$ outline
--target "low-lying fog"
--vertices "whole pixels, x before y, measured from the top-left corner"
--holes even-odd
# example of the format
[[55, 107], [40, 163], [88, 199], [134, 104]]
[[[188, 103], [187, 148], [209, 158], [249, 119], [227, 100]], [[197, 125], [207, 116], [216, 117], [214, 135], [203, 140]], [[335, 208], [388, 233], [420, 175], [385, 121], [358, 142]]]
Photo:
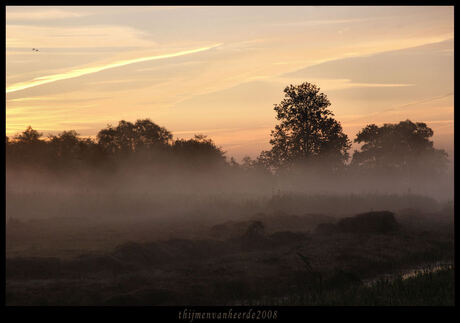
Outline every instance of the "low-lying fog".
[[328, 176], [318, 171], [295, 171], [280, 177], [260, 171], [226, 167], [222, 168], [193, 170], [184, 168], [155, 169], [126, 164], [114, 170], [78, 170], [64, 174], [51, 172], [47, 170], [15, 169], [11, 167], [6, 170], [6, 186], [7, 218], [25, 219], [63, 217], [96, 217], [100, 219], [147, 217], [151, 218], [194, 217], [199, 218], [204, 216], [218, 220], [239, 218], [259, 212], [316, 213], [343, 215], [382, 209], [396, 211], [409, 208], [435, 212], [453, 200], [453, 175], [449, 173], [441, 177], [427, 179], [421, 173], [409, 180], [379, 174], [369, 175], [349, 174]]

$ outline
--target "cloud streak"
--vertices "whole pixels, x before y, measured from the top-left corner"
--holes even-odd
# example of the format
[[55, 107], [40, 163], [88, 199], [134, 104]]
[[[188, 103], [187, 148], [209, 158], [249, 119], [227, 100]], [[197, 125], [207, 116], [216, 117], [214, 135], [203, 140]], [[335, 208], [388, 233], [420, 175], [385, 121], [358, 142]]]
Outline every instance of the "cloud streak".
[[56, 9], [40, 10], [36, 10], [36, 8], [32, 9], [34, 11], [17, 11], [17, 12], [9, 10], [7, 6], [6, 15], [7, 20], [45, 20], [58, 19], [77, 18], [87, 16], [92, 14], [90, 13], [78, 12], [74, 12], [66, 10]]
[[120, 61], [100, 66], [90, 67], [72, 70], [68, 72], [34, 78], [33, 80], [14, 84], [6, 88], [6, 93], [11, 93], [46, 84], [59, 81], [78, 77], [99, 72], [105, 70], [124, 66], [137, 63], [155, 60], [170, 58], [187, 55], [209, 50], [219, 46], [222, 44], [216, 44], [211, 46], [205, 47], [168, 54], [144, 57]]

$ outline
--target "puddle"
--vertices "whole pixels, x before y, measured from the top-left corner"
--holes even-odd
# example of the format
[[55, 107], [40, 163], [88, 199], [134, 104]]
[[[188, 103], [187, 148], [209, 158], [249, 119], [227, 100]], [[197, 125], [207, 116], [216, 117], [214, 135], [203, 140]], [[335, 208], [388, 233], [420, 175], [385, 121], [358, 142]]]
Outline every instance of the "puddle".
[[372, 279], [363, 281], [364, 285], [368, 286], [372, 286], [380, 280], [392, 281], [400, 277], [404, 280], [415, 277], [418, 275], [423, 274], [434, 273], [441, 270], [445, 269], [449, 269], [454, 267], [452, 263], [443, 263], [439, 262], [430, 264], [420, 265], [415, 268], [400, 271], [399, 273], [388, 274], [384, 274]]

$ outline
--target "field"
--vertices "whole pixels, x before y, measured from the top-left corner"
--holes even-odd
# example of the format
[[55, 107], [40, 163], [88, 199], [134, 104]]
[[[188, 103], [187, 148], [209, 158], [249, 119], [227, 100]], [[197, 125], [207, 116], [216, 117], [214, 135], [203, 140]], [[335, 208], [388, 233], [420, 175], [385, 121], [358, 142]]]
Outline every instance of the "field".
[[[419, 210], [407, 208], [396, 212], [368, 212], [367, 220], [352, 214], [296, 213], [292, 206], [302, 210], [302, 199], [291, 196], [282, 198], [278, 196], [264, 201], [238, 203], [228, 201], [225, 208], [222, 201], [207, 201], [204, 207], [208, 212], [201, 213], [188, 202], [189, 214], [179, 212], [168, 217], [133, 216], [128, 218], [114, 214], [110, 221], [105, 217], [67, 215], [50, 217], [40, 216], [10, 219], [7, 223], [6, 299], [8, 305], [283, 305], [453, 305], [453, 257], [454, 253], [453, 210], [451, 204]], [[425, 274], [403, 280], [398, 276], [415, 268], [426, 268]], [[395, 198], [372, 196], [373, 203], [403, 203]], [[210, 203], [218, 205], [225, 210], [212, 217]], [[280, 210], [289, 197], [290, 213]], [[429, 268], [440, 264], [441, 270], [430, 273]], [[97, 211], [94, 203], [85, 206]], [[313, 198], [304, 198], [311, 206]], [[342, 198], [344, 204], [348, 204], [350, 198]], [[32, 208], [32, 200], [23, 208]], [[231, 219], [225, 212], [236, 214]], [[339, 207], [339, 197], [334, 204]], [[412, 202], [424, 200], [414, 198]]]

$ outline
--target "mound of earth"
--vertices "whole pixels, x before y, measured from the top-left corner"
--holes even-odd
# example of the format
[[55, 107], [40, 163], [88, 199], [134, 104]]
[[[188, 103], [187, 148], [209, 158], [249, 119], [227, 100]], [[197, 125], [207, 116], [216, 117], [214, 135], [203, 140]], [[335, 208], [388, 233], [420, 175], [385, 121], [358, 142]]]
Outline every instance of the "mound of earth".
[[209, 232], [209, 236], [213, 239], [225, 240], [238, 237], [242, 237], [250, 226], [255, 222], [263, 222], [265, 233], [269, 234], [277, 232], [284, 232], [288, 231], [295, 232], [307, 232], [312, 230], [319, 224], [328, 222], [332, 222], [335, 220], [333, 217], [320, 214], [315, 214], [293, 215], [280, 213], [274, 214], [270, 214], [258, 213], [251, 217], [251, 219], [247, 221], [230, 221], [220, 224], [214, 225]]
[[336, 224], [328, 223], [321, 224], [317, 226], [316, 231], [318, 233], [330, 234], [339, 232], [344, 233], [387, 233], [397, 231], [399, 227], [399, 225], [395, 218], [393, 213], [388, 211], [378, 211], [376, 212], [370, 212], [359, 214], [355, 216], [342, 219]]

